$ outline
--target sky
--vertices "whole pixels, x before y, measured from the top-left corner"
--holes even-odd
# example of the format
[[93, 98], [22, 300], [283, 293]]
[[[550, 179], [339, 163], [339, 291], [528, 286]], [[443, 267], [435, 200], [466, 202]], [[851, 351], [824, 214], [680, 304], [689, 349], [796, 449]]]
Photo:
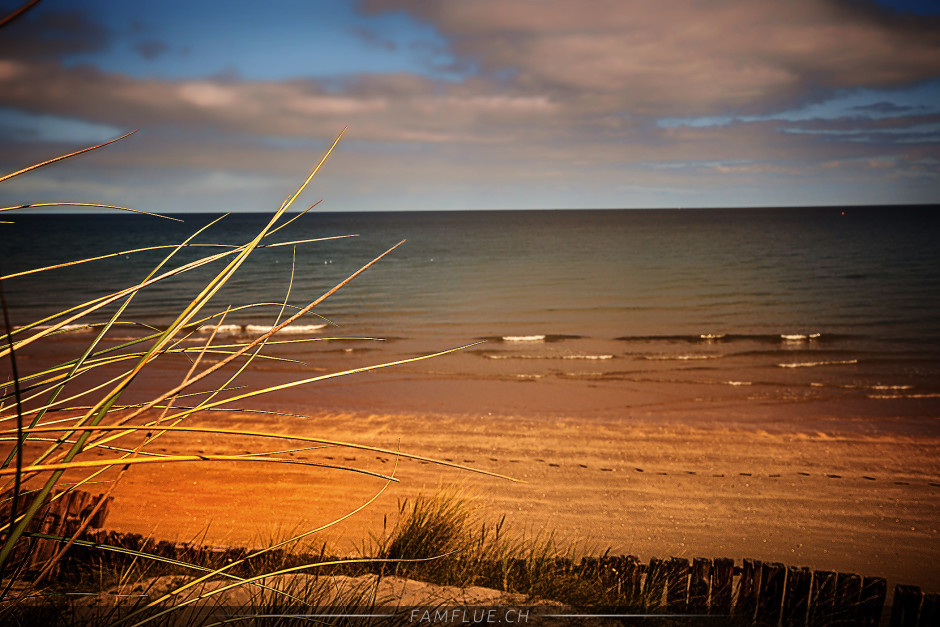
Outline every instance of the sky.
[[[46, 0], [0, 30], [0, 175], [136, 130], [136, 134], [102, 149], [0, 183], [0, 205], [63, 201], [99, 202], [164, 213], [188, 211], [273, 211], [298, 186], [344, 127], [343, 140], [304, 198], [306, 205], [321, 199], [324, 211], [600, 208], [671, 208], [940, 203], [940, 3], [930, 0], [272, 0], [163, 0], [156, 2]], [[3, 16], [26, 0], [0, 0]]]

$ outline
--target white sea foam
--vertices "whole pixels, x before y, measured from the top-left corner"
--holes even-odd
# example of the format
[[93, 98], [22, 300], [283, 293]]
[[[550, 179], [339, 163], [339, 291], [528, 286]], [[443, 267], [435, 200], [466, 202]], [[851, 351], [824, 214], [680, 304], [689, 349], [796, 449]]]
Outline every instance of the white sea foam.
[[915, 386], [911, 385], [874, 385], [869, 387], [870, 389], [877, 390], [906, 390], [911, 389]]
[[647, 355], [642, 357], [643, 359], [653, 361], [667, 361], [676, 360], [680, 361], [695, 360], [703, 360], [716, 359], [722, 357], [719, 355], [693, 354], [684, 354], [680, 355]]
[[814, 362], [781, 363], [776, 366], [783, 368], [795, 368], [814, 367], [832, 365], [849, 365], [858, 363], [858, 359], [853, 359], [849, 360], [824, 361]]
[[544, 342], [547, 336], [543, 335], [530, 335], [528, 336], [502, 336], [502, 341], [507, 342]]
[[[221, 325], [204, 325], [199, 328], [199, 332], [207, 334], [214, 332], [218, 335], [238, 335], [242, 334], [259, 335], [269, 332], [273, 327], [272, 325], [258, 325], [250, 324], [246, 325], [232, 324], [223, 324]], [[289, 325], [277, 332], [281, 334], [306, 334], [318, 332], [329, 325], [326, 324], [319, 324], [315, 325]]]
[[726, 381], [725, 383], [726, 385], [737, 386], [749, 386], [753, 385], [753, 383], [749, 381]]
[[59, 330], [64, 332], [79, 331], [92, 331], [92, 326], [85, 324], [67, 324], [60, 328]]
[[867, 395], [867, 398], [871, 399], [882, 400], [917, 399], [936, 398], [940, 398], [940, 393], [925, 393], [921, 394], [884, 394], [880, 395], [876, 394]]
[[[302, 334], [318, 332], [327, 326], [327, 324], [318, 324], [316, 325], [289, 325], [278, 332], [285, 334]], [[274, 327], [269, 325], [246, 325], [245, 329], [248, 334], [263, 334], [268, 332]]]
[[781, 334], [781, 339], [787, 342], [801, 342], [813, 340], [817, 339], [822, 335], [818, 333], [806, 334]]
[[725, 338], [726, 334], [722, 333], [712, 334], [701, 334], [700, 337], [703, 340], [709, 341], [712, 340], [719, 340]]
[[485, 359], [496, 360], [551, 360], [555, 359], [574, 360], [608, 360], [616, 358], [613, 354], [597, 355], [563, 355], [561, 356], [549, 354], [542, 354], [496, 353], [483, 353], [482, 355]]
[[[70, 332], [83, 331], [88, 332], [94, 328], [88, 324], [67, 324], [59, 328], [56, 332]], [[50, 329], [55, 325], [38, 325], [34, 330], [45, 331]], [[23, 328], [20, 326], [16, 326], [13, 328], [18, 329]]]
[[239, 334], [243, 332], [243, 326], [235, 324], [223, 324], [221, 325], [204, 325], [199, 328], [199, 333], [207, 333], [207, 334], [215, 332], [216, 334], [227, 335]]

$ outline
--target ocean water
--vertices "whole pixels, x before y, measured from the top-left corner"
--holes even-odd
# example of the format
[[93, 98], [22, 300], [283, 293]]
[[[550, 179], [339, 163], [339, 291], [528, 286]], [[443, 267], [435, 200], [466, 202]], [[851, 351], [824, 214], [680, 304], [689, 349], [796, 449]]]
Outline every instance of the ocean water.
[[[276, 322], [281, 302], [302, 307], [403, 238], [408, 241], [316, 309], [322, 318], [311, 315], [287, 329], [289, 338], [338, 339], [272, 347], [266, 352], [295, 361], [254, 363], [255, 381], [265, 383], [394, 360], [478, 342], [460, 352], [272, 399], [270, 405], [362, 410], [566, 415], [591, 414], [621, 419], [754, 423], [765, 428], [855, 429], [940, 434], [940, 207], [845, 208], [364, 213], [309, 213], [265, 241], [278, 242], [347, 235], [356, 237], [259, 249], [212, 302], [205, 315], [252, 303], [272, 303], [229, 312], [217, 330], [216, 343], [229, 343], [261, 333]], [[178, 223], [145, 216], [111, 215], [21, 215], [2, 227], [4, 275], [110, 252], [177, 244], [219, 216], [188, 213]], [[24, 324], [141, 281], [171, 250], [165, 249], [112, 258], [35, 275], [8, 278], [3, 284], [14, 325]], [[123, 319], [165, 326], [225, 261], [153, 285], [133, 299]], [[260, 213], [228, 216], [191, 241], [202, 246], [178, 251], [164, 270], [248, 241], [269, 217]], [[55, 340], [78, 345], [92, 336], [79, 329]], [[216, 317], [188, 341], [206, 340]], [[104, 321], [111, 308], [93, 314], [85, 320]], [[114, 340], [141, 332], [122, 326]]]

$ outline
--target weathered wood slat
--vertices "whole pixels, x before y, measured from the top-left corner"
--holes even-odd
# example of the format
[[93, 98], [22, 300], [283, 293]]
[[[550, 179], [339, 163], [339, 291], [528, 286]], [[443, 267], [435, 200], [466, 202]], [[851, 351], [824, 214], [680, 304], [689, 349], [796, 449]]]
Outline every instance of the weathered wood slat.
[[621, 587], [618, 592], [621, 597], [629, 604], [636, 604], [641, 598], [642, 568], [638, 557], [632, 555], [623, 556], [620, 562], [621, 582]]
[[690, 571], [689, 559], [673, 557], [669, 560], [668, 565], [669, 577], [666, 594], [667, 598], [666, 601], [667, 611], [671, 613], [685, 613], [688, 603], [688, 594]]
[[882, 614], [887, 594], [887, 582], [884, 578], [878, 577], [865, 577], [863, 580], [859, 603], [860, 607], [860, 622], [864, 625], [875, 627], [880, 624]]
[[711, 604], [710, 613], [718, 615], [730, 615], [732, 611], [734, 562], [731, 558], [714, 558], [713, 565], [711, 588]]
[[647, 570], [643, 593], [646, 611], [653, 613], [662, 611], [665, 606], [665, 595], [668, 582], [668, 572], [667, 563], [663, 560], [655, 557], [651, 559]]
[[734, 614], [750, 619], [755, 616], [759, 596], [761, 580], [761, 563], [756, 560], [745, 558], [743, 562], [742, 574], [739, 580], [737, 602], [734, 609]]
[[774, 562], [761, 564], [761, 577], [758, 598], [757, 619], [759, 623], [774, 625], [779, 623], [785, 590], [786, 568], [783, 564]]
[[850, 621], [856, 625], [860, 621], [860, 599], [862, 583], [862, 579], [859, 575], [850, 573], [839, 573], [837, 579], [835, 607], [835, 614], [841, 620], [846, 621]]
[[837, 577], [837, 573], [830, 571], [816, 571], [813, 576], [810, 615], [810, 624], [823, 624], [831, 619], [835, 606]]
[[694, 558], [691, 567], [689, 585], [688, 608], [689, 613], [696, 614], [706, 614], [709, 608], [709, 603], [710, 583], [712, 575], [712, 560], [704, 558]]
[[890, 624], [890, 627], [917, 627], [922, 595], [921, 589], [917, 586], [902, 585], [899, 584], [895, 587]]
[[782, 612], [782, 624], [786, 627], [802, 627], [807, 624], [810, 603], [812, 572], [808, 567], [790, 567], [787, 571], [786, 587]]

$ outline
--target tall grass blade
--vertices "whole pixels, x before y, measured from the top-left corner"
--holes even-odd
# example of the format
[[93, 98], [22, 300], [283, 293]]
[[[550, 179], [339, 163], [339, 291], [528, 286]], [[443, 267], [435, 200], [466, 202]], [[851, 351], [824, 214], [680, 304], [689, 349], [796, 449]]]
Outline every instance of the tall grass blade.
[[91, 151], [107, 146], [123, 139], [137, 132], [136, 129], [112, 140], [57, 157], [30, 166], [9, 174], [0, 177], [0, 182], [2, 182], [37, 169], [72, 157]]
[[8, 207], [0, 208], [0, 213], [5, 212], [34, 208], [61, 207], [70, 206], [112, 209], [152, 216], [179, 222], [183, 222], [183, 220], [169, 216], [125, 207], [104, 204], [72, 201], [62, 201], [58, 202], [34, 203]]

